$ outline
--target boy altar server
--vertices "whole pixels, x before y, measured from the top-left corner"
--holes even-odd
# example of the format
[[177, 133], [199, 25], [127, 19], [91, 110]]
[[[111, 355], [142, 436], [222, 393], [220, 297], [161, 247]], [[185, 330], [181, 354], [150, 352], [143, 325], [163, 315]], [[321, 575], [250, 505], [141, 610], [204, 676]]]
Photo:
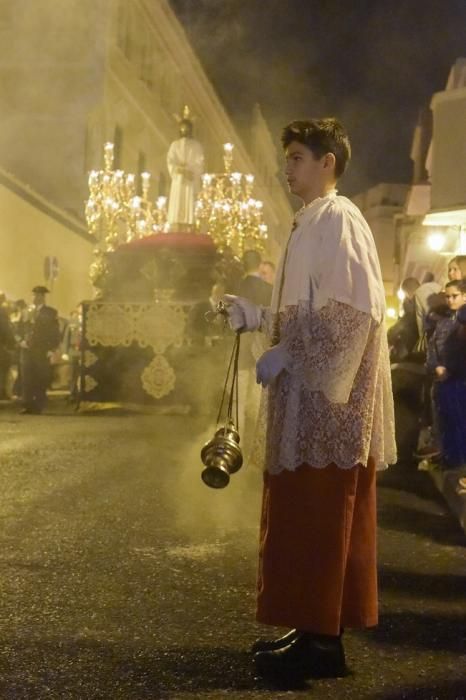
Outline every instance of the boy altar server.
[[348, 199], [338, 195], [335, 187], [350, 158], [350, 142], [341, 124], [333, 118], [291, 122], [283, 131], [282, 141], [286, 157], [286, 173], [290, 191], [304, 202], [296, 217], [278, 269], [270, 309], [261, 308], [240, 297], [228, 296], [230, 323], [235, 330], [252, 331], [261, 328], [269, 331], [271, 346], [257, 362], [257, 381], [265, 387], [263, 407], [264, 429], [257, 437], [265, 468], [259, 561], [257, 617], [260, 623], [292, 629], [277, 640], [258, 640], [253, 648], [257, 671], [264, 676], [322, 677], [344, 675], [346, 668], [341, 634], [344, 628], [365, 628], [378, 624], [376, 555], [376, 469], [396, 461], [393, 406], [384, 315], [384, 289], [373, 235], [358, 208]]

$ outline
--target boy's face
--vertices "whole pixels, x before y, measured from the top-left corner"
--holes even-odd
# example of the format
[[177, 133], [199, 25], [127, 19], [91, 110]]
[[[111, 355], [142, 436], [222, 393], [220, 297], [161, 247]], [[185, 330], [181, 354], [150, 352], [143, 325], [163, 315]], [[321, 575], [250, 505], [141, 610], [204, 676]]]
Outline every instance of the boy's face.
[[458, 287], [454, 286], [448, 286], [445, 292], [445, 296], [447, 303], [449, 307], [452, 311], [457, 311], [462, 305], [466, 303], [466, 294], [461, 293]]
[[294, 140], [285, 150], [286, 165], [285, 172], [290, 191], [305, 201], [309, 194], [321, 190], [331, 183], [335, 184], [334, 169], [334, 156], [331, 154], [324, 155], [321, 159], [317, 159], [308, 147]]

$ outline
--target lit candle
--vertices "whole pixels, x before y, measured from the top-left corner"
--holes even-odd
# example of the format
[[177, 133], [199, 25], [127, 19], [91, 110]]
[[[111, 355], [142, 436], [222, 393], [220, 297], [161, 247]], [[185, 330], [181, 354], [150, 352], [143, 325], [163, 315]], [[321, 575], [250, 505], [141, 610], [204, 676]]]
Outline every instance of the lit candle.
[[114, 149], [113, 143], [109, 142], [107, 142], [104, 146], [104, 151], [105, 169], [108, 170], [112, 169], [114, 154], [113, 147]]
[[254, 175], [250, 174], [248, 174], [245, 176], [248, 184], [253, 184], [254, 182]]
[[231, 154], [234, 148], [234, 145], [231, 143], [225, 143], [223, 146], [224, 150], [226, 154]]

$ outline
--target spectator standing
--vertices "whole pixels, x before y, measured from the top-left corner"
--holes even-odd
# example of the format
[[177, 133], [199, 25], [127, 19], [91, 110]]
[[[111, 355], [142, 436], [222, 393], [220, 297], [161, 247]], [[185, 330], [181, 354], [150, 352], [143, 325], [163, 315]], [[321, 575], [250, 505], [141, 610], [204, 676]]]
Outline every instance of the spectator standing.
[[448, 264], [448, 277], [449, 281], [458, 280], [456, 281], [466, 278], [466, 255], [460, 255], [451, 259]]
[[445, 293], [446, 299], [452, 315], [438, 321], [435, 331], [429, 342], [427, 361], [427, 366], [434, 376], [434, 382], [432, 394], [434, 407], [434, 422], [435, 432], [439, 441], [443, 461], [446, 466], [456, 467], [466, 462], [466, 369], [466, 357], [463, 325], [461, 321], [465, 315], [464, 310], [466, 302], [466, 283], [462, 281], [451, 281], [446, 284]]
[[425, 321], [431, 307], [432, 301], [442, 288], [440, 284], [435, 282], [433, 274], [428, 271], [425, 276], [421, 285], [416, 290], [414, 294], [414, 298], [416, 313], [416, 319], [419, 336], [421, 339], [424, 335], [425, 331]]
[[30, 312], [28, 319], [22, 323], [20, 340], [23, 408], [21, 413], [30, 414], [39, 414], [43, 411], [46, 401], [46, 393], [50, 380], [50, 359], [60, 343], [60, 333], [56, 309], [45, 305], [45, 297], [49, 290], [45, 287], [40, 285], [33, 288], [33, 307]]
[[82, 316], [80, 307], [71, 311], [69, 322], [67, 323], [63, 333], [63, 359], [68, 360], [70, 369], [69, 388], [69, 401], [73, 402], [77, 401], [78, 395], [78, 386], [80, 362], [82, 331]]
[[[259, 410], [260, 396], [260, 390], [257, 385], [255, 375], [256, 357], [254, 352], [255, 334], [249, 333], [242, 336], [239, 360], [239, 372], [238, 376], [240, 400], [240, 426], [243, 432], [246, 444], [252, 436]], [[239, 285], [238, 295], [247, 299], [258, 306], [269, 307], [271, 302], [273, 286], [262, 279], [260, 272], [261, 256], [256, 250], [246, 250], [243, 255], [242, 261], [245, 273]]]
[[259, 273], [262, 279], [269, 284], [273, 286], [275, 281], [276, 267], [274, 263], [270, 261], [261, 261], [259, 268]]

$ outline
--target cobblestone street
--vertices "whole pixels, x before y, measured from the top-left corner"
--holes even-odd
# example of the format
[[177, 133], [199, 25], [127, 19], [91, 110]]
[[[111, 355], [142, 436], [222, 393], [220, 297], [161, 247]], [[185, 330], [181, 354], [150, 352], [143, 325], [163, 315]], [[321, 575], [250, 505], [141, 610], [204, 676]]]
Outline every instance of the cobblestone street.
[[104, 411], [76, 415], [56, 399], [48, 415], [19, 417], [8, 405], [0, 410], [1, 534], [0, 698], [7, 700], [123, 699], [127, 700], [208, 698], [212, 699], [311, 698], [458, 700], [466, 699], [466, 574], [464, 536], [455, 520], [450, 516], [427, 475], [408, 467], [393, 468], [379, 478], [379, 557], [381, 597], [381, 622], [375, 631], [344, 634], [351, 676], [340, 680], [311, 682], [306, 688], [288, 692], [273, 690], [254, 678], [247, 648], [263, 630], [254, 623], [254, 597], [261, 476], [243, 467], [225, 491], [210, 491], [200, 480], [199, 446], [210, 436], [200, 418]]

